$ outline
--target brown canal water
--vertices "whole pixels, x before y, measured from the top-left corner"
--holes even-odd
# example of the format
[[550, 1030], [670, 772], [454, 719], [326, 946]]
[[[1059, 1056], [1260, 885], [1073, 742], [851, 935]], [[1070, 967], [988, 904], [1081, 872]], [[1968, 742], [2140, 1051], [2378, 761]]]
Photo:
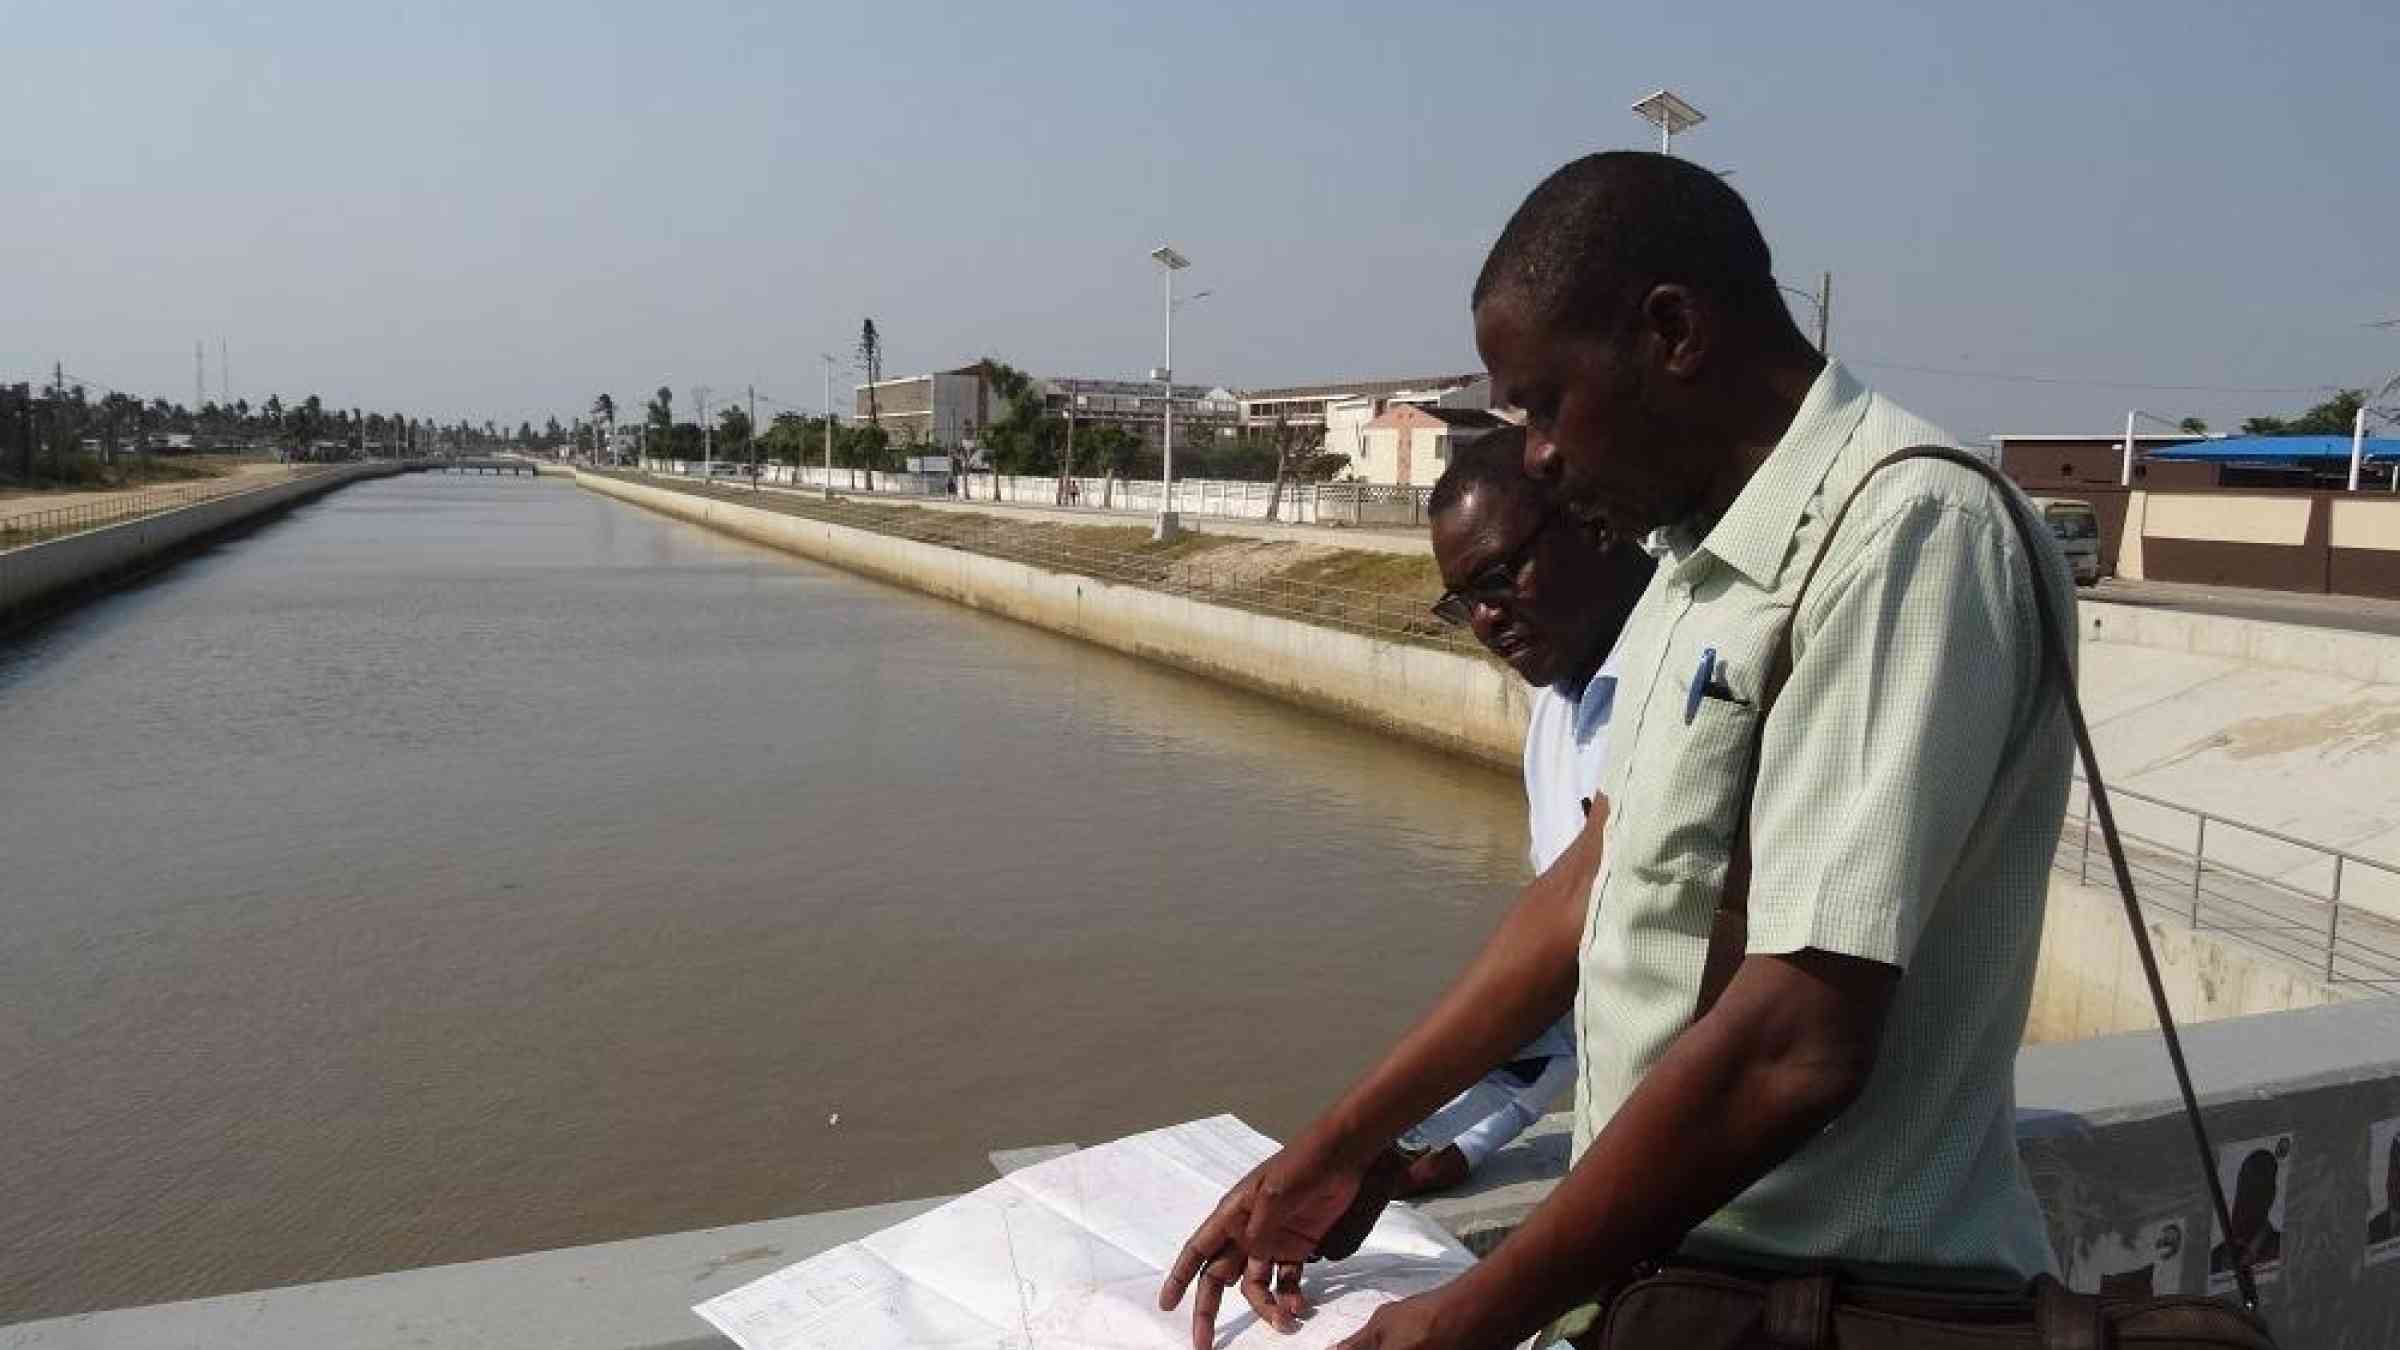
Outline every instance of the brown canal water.
[[1283, 1134], [1327, 1100], [1459, 965], [1523, 874], [1522, 800], [1511, 779], [1273, 703], [717, 536], [549, 480], [405, 478], [350, 487], [0, 647], [0, 1323], [600, 1241], [958, 1190], [988, 1179], [987, 1150], [1108, 1137], [1223, 1110]]

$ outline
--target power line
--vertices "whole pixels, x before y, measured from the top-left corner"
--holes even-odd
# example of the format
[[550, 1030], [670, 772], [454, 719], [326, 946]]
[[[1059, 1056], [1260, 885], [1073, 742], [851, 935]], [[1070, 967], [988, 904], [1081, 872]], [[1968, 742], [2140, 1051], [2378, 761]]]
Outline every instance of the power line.
[[1845, 364], [1866, 368], [1999, 382], [2177, 393], [2298, 394], [2338, 392], [2341, 385], [2276, 386], [2192, 385], [2087, 379], [2009, 372], [1978, 371], [1871, 360], [1845, 360]]

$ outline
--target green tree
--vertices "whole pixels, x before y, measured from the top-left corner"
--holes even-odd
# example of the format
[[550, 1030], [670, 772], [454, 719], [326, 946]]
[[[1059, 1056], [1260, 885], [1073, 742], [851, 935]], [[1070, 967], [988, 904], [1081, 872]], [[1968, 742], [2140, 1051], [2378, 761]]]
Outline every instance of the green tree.
[[1001, 414], [983, 429], [981, 440], [994, 473], [1023, 474], [1048, 474], [1057, 472], [1060, 463], [1064, 424], [1047, 416], [1040, 385], [1024, 372], [996, 359], [986, 357], [978, 367], [988, 388], [1001, 404]]
[[2178, 429], [2183, 432], [2194, 435], [2205, 435], [2208, 430], [2208, 424], [2203, 418], [2186, 416], [2178, 422]]
[[2365, 390], [2345, 389], [2294, 418], [2254, 417], [2244, 420], [2241, 429], [2245, 435], [2264, 436], [2350, 435], [2354, 428], [2354, 421], [2365, 400]]
[[597, 425], [605, 428], [606, 438], [600, 443], [604, 446], [613, 444], [616, 425], [616, 408], [613, 398], [610, 394], [603, 392], [595, 398], [591, 411]]
[[644, 424], [644, 442], [647, 453], [656, 458], [668, 458], [673, 456], [674, 427], [672, 390], [663, 384], [645, 405]]
[[732, 459], [747, 459], [750, 452], [751, 419], [740, 405], [728, 404], [719, 415], [716, 432], [716, 446], [719, 458]]

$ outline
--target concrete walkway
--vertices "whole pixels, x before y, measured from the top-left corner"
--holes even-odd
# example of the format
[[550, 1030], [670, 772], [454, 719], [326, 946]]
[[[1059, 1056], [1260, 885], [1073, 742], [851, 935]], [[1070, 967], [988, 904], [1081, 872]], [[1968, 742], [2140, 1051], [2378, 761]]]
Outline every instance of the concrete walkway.
[[2092, 599], [2117, 604], [2385, 635], [2400, 635], [2400, 601], [2243, 588], [2111, 578], [2086, 594]]

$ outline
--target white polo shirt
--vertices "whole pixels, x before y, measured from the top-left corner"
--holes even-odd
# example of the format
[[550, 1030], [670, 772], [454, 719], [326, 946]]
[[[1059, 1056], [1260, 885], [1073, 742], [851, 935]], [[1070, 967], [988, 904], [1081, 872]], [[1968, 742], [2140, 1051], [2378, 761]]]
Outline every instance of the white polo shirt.
[[1619, 651], [1614, 647], [1576, 698], [1554, 685], [1535, 692], [1523, 752], [1523, 778], [1527, 794], [1531, 861], [1537, 873], [1544, 870], [1571, 846], [1584, 827], [1588, 803], [1598, 791], [1607, 759], [1610, 721], [1618, 679]]
[[[1619, 648], [1614, 647], [1577, 697], [1554, 685], [1535, 691], [1523, 752], [1523, 779], [1527, 793], [1530, 861], [1537, 874], [1545, 870], [1574, 843], [1584, 827], [1589, 802], [1596, 796], [1607, 763], [1610, 721], [1618, 680]], [[1525, 1048], [1519, 1058], [1573, 1054], [1571, 1016], [1546, 1030]]]

